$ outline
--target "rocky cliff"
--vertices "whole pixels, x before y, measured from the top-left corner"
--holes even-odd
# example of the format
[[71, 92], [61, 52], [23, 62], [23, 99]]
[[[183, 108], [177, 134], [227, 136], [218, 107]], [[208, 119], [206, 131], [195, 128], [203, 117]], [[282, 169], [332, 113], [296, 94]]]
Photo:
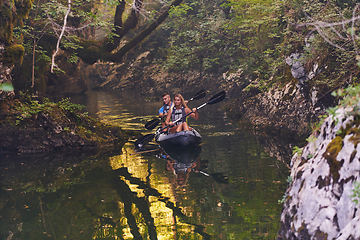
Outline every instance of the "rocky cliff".
[[286, 192], [284, 207], [281, 217], [281, 228], [278, 239], [360, 239], [360, 221], [359, 204], [354, 200], [358, 200], [359, 195], [352, 196], [356, 188], [359, 190], [354, 184], [360, 181], [360, 152], [359, 109], [357, 105], [356, 106], [337, 109], [336, 113], [326, 118], [321, 126], [320, 131], [314, 132], [310, 138], [308, 143], [301, 153], [296, 153], [291, 160], [291, 182]]

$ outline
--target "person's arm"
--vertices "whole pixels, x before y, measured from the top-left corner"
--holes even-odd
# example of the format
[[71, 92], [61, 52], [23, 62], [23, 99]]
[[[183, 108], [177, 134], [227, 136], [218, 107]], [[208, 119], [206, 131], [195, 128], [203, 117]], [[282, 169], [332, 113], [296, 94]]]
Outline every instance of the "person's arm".
[[160, 108], [159, 111], [159, 118], [162, 118], [164, 115], [164, 106]]
[[[197, 110], [198, 109], [194, 108], [191, 110], [194, 112], [189, 115], [190, 116], [196, 120], [200, 119], [199, 118], [199, 115]], [[185, 108], [185, 113], [187, 114], [191, 112], [192, 111], [188, 108]]]
[[167, 115], [165, 123], [167, 125], [171, 124], [172, 122], [171, 121], [172, 109], [171, 107], [167, 113]]

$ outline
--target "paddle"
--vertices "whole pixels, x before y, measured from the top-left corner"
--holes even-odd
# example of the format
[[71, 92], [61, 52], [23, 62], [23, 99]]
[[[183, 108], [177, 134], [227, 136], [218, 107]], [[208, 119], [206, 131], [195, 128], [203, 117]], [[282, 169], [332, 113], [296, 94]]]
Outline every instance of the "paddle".
[[[215, 104], [224, 100], [226, 93], [225, 91], [222, 91], [215, 95], [205, 103], [200, 106], [196, 108], [198, 110], [207, 105], [210, 105]], [[148, 134], [141, 137], [137, 140], [135, 142], [136, 146], [137, 146], [140, 148], [148, 142], [152, 140], [155, 135], [156, 134]], [[178, 122], [179, 121], [184, 118], [193, 113], [193, 111], [190, 112], [181, 118], [180, 118], [173, 122], [174, 123]], [[170, 127], [170, 124], [162, 128], [161, 129], [160, 131], [162, 131], [167, 128]]]
[[216, 181], [220, 183], [228, 184], [229, 182], [229, 180], [227, 176], [225, 176], [221, 173], [215, 173], [209, 174], [200, 170], [201, 171], [197, 171], [200, 173], [206, 176], [211, 177]]
[[[146, 123], [145, 126], [146, 129], [151, 130], [155, 128], [159, 124], [162, 119], [163, 118], [158, 118], [154, 119]], [[197, 100], [205, 97], [206, 95], [206, 93], [204, 89], [201, 90], [195, 94], [195, 96], [191, 98], [191, 99], [187, 101], [189, 102], [195, 100]], [[163, 119], [165, 117], [164, 115]]]
[[191, 101], [200, 99], [205, 97], [206, 95], [206, 93], [204, 89], [201, 90], [195, 94], [196, 95], [189, 100], [187, 101], [189, 102]]
[[[197, 170], [191, 169], [196, 173], [200, 173], [208, 177], [209, 177], [213, 178], [216, 182], [224, 184], [228, 184], [229, 182], [229, 178], [221, 173], [213, 173], [209, 174], [201, 170], [195, 171]], [[164, 152], [166, 155], [157, 155], [151, 154], [151, 155], [163, 160], [166, 160], [166, 156], [168, 156], [172, 159], [170, 155], [169, 155], [160, 147]]]

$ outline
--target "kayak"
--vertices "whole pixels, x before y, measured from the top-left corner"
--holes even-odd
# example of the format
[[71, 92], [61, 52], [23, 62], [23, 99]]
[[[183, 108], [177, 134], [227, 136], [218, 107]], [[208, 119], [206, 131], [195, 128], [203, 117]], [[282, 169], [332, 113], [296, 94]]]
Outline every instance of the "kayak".
[[185, 149], [183, 148], [172, 147], [166, 146], [168, 147], [161, 147], [161, 148], [165, 153], [167, 155], [172, 159], [178, 162], [186, 163], [190, 163], [196, 161], [200, 154], [202, 149], [201, 146], [190, 147]]
[[171, 134], [169, 134], [166, 132], [160, 132], [161, 129], [158, 129], [155, 134], [155, 140], [160, 146], [165, 147], [163, 146], [170, 147], [181, 147], [179, 148], [195, 147], [201, 143], [201, 135], [194, 129], [193, 129], [189, 131], [183, 131]]

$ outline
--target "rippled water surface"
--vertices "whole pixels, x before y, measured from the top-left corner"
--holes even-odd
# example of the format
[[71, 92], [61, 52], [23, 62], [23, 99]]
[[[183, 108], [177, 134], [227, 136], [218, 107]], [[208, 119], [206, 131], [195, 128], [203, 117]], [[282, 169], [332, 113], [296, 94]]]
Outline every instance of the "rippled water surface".
[[[282, 199], [289, 170], [283, 163], [265, 153], [256, 139], [245, 130], [231, 123], [220, 109], [222, 103], [209, 105], [199, 110], [200, 120], [190, 120], [190, 125], [198, 130], [203, 138], [201, 148], [193, 153], [184, 153], [189, 171], [182, 175], [168, 164], [173, 162], [152, 142], [148, 147], [149, 153], [138, 154], [135, 150], [132, 142], [125, 144], [120, 154], [100, 154], [91, 156], [68, 154], [36, 155], [28, 156], [9, 156], [4, 158], [0, 165], [1, 179], [0, 202], [0, 239], [275, 239], [278, 232], [282, 205], [277, 202]], [[154, 118], [162, 103], [158, 101], [152, 101], [137, 97], [133, 93], [113, 94], [95, 91], [81, 104], [86, 104], [86, 111], [107, 123], [120, 126], [124, 129], [138, 131], [144, 134], [153, 133], [144, 128], [145, 123]], [[191, 102], [189, 107], [196, 107], [207, 101], [214, 93], [210, 93], [203, 99]], [[188, 99], [192, 94], [184, 95]], [[179, 184], [180, 176], [183, 181]]]

